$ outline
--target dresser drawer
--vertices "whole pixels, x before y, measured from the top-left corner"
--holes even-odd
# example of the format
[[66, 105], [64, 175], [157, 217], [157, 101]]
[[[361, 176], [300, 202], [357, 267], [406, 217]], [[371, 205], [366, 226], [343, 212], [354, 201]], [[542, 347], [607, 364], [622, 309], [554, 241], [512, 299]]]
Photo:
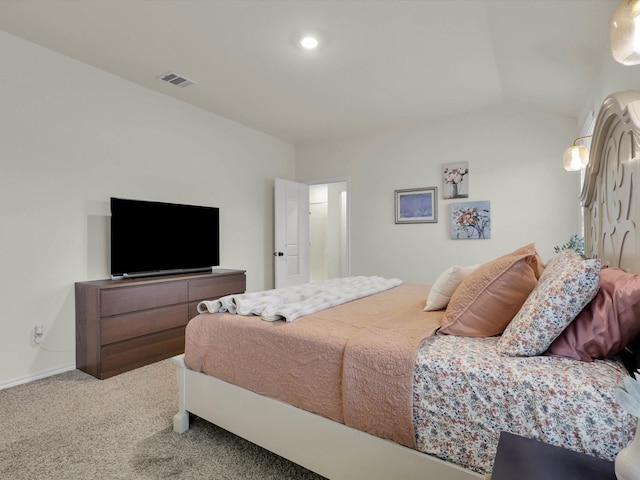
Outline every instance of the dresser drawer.
[[104, 379], [132, 369], [174, 356], [184, 352], [185, 337], [183, 328], [178, 328], [106, 346], [101, 349], [102, 360], [100, 378]]
[[111, 316], [123, 313], [131, 312], [187, 302], [188, 296], [188, 287], [186, 281], [151, 284], [121, 288], [103, 289], [101, 292], [101, 305], [100, 310], [101, 316]]
[[189, 280], [189, 301], [213, 300], [221, 297], [227, 295], [246, 292], [246, 274], [240, 274]]
[[107, 317], [103, 318], [100, 324], [101, 332], [101, 344], [105, 345], [116, 342], [170, 329], [185, 326], [189, 318], [189, 309], [187, 304], [180, 304], [161, 308], [120, 315], [113, 317]]

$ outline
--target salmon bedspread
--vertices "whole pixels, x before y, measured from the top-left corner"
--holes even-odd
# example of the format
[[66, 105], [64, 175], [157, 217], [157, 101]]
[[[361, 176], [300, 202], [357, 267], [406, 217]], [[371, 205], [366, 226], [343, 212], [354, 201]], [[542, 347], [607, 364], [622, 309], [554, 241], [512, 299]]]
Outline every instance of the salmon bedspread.
[[413, 415], [413, 390], [415, 358], [422, 341], [434, 334], [445, 311], [423, 312], [430, 286], [403, 284], [388, 290], [299, 318], [294, 322], [265, 322], [258, 316], [244, 316], [225, 313], [202, 313], [190, 321], [186, 329], [185, 362], [189, 369], [207, 374], [236, 385], [358, 429], [412, 448], [416, 446]]

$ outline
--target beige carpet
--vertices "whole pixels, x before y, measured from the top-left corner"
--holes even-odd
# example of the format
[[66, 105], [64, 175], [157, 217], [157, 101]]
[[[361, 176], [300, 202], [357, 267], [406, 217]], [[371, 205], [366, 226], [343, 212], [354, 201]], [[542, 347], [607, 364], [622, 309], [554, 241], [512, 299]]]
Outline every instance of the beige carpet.
[[0, 478], [4, 480], [63, 479], [220, 479], [229, 480], [262, 479], [301, 479], [318, 480], [323, 478], [307, 470], [200, 419], [194, 421], [190, 430], [180, 436], [172, 431], [172, 419], [177, 407], [177, 391], [174, 366], [166, 360], [109, 379], [100, 381], [77, 370], [0, 391]]

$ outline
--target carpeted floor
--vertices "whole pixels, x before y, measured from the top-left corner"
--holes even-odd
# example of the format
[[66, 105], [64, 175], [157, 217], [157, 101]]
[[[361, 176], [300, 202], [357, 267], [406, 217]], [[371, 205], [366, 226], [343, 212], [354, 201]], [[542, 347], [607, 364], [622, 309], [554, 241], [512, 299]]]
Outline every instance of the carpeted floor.
[[279, 479], [319, 480], [324, 478], [200, 419], [194, 421], [190, 430], [180, 435], [172, 431], [172, 418], [177, 409], [177, 391], [174, 367], [168, 359], [106, 380], [98, 380], [77, 370], [0, 391], [0, 476], [3, 480], [66, 479], [188, 479], [260, 480]]

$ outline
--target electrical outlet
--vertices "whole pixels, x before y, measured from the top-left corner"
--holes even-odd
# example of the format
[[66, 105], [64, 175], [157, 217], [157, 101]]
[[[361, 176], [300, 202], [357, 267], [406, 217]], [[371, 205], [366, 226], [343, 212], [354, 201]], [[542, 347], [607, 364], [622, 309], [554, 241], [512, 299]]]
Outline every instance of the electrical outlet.
[[33, 334], [33, 340], [34, 344], [39, 345], [41, 344], [44, 331], [44, 327], [41, 325], [37, 325], [34, 327]]

